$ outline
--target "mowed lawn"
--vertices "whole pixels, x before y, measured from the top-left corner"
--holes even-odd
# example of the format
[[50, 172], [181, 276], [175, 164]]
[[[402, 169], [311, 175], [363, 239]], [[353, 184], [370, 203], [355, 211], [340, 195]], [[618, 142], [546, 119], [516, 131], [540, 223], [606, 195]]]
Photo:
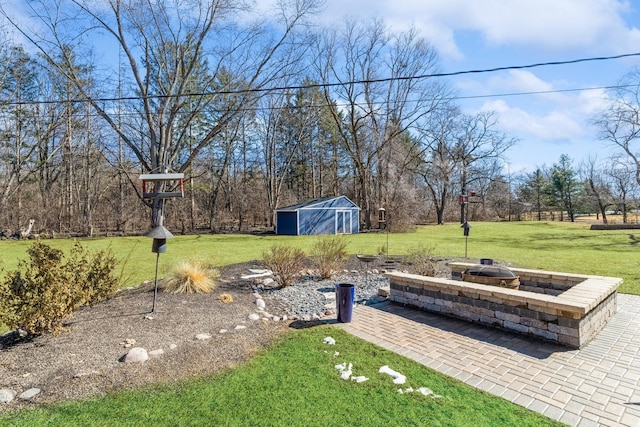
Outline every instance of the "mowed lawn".
[[[350, 254], [374, 254], [388, 250], [388, 255], [408, 255], [421, 245], [432, 248], [435, 255], [444, 256], [465, 257], [465, 244], [470, 262], [477, 262], [479, 258], [492, 258], [510, 263], [514, 266], [565, 272], [621, 277], [625, 281], [619, 290], [624, 293], [640, 294], [640, 230], [591, 231], [588, 224], [563, 222], [479, 222], [471, 224], [470, 234], [466, 242], [459, 224], [419, 226], [413, 233], [394, 233], [376, 232], [345, 236]], [[264, 251], [272, 245], [287, 245], [299, 247], [308, 253], [317, 237], [231, 234], [178, 236], [167, 241], [167, 253], [160, 255], [160, 277], [177, 261], [197, 257], [210, 261], [219, 266], [260, 259]], [[125, 280], [122, 286], [135, 286], [145, 280], [153, 280], [156, 256], [151, 250], [152, 239], [144, 237], [119, 237], [112, 238], [82, 239], [83, 245], [93, 250], [110, 248], [120, 260]], [[0, 241], [0, 259], [5, 270], [15, 270], [19, 258], [23, 260], [30, 241]], [[73, 240], [47, 240], [46, 244], [66, 250], [73, 244]]]
[[[72, 402], [0, 417], [0, 426], [128, 426], [259, 426], [263, 427], [390, 426], [488, 426], [558, 426], [562, 425], [534, 412], [466, 385], [389, 351], [351, 336], [341, 329], [331, 326], [320, 326], [291, 332], [245, 365], [218, 375], [177, 384], [170, 384], [111, 394], [107, 397], [83, 402]], [[363, 376], [369, 379], [360, 383], [342, 379], [335, 365], [351, 363], [354, 376]], [[392, 377], [378, 371], [385, 365], [407, 377], [403, 385], [394, 384]], [[323, 342], [326, 337], [335, 338], [335, 346]]]
[[[505, 400], [474, 389], [410, 360], [353, 337], [334, 327], [324, 326], [291, 332], [248, 364], [212, 377], [194, 379], [186, 382], [111, 394], [103, 398], [82, 402], [76, 402], [0, 416], [0, 426], [180, 425], [276, 426], [365, 425], [504, 426], [521, 425], [542, 426], [559, 424]], [[640, 295], [639, 235], [632, 230], [614, 231], [591, 231], [587, 224], [521, 222], [489, 223], [472, 223], [471, 234], [466, 240], [459, 224], [420, 227], [413, 233], [364, 233], [347, 237], [349, 252], [370, 254], [388, 250], [389, 255], [408, 255], [421, 246], [432, 248], [433, 255], [463, 258], [466, 248], [470, 262], [477, 262], [479, 258], [493, 258], [520, 267], [621, 277], [626, 281], [620, 291]], [[318, 237], [231, 235], [178, 236], [168, 241], [168, 251], [160, 256], [161, 277], [175, 261], [197, 257], [222, 265], [260, 259], [264, 250], [273, 245], [293, 245], [308, 252]], [[93, 250], [110, 248], [121, 261], [125, 287], [153, 279], [156, 255], [151, 252], [151, 239], [143, 237], [82, 240], [83, 245]], [[435, 399], [415, 393], [400, 395], [386, 376], [376, 371], [384, 364], [408, 376], [411, 387], [427, 387], [443, 397]], [[15, 269], [19, 258], [23, 260], [30, 242], [0, 241], [0, 254], [5, 271]], [[354, 374], [370, 377], [365, 383], [342, 381], [333, 365], [345, 361], [354, 363]], [[52, 240], [44, 242], [67, 251], [73, 242], [69, 240]], [[339, 345], [328, 349], [321, 339], [328, 335], [335, 337]], [[341, 357], [333, 356], [339, 350]]]

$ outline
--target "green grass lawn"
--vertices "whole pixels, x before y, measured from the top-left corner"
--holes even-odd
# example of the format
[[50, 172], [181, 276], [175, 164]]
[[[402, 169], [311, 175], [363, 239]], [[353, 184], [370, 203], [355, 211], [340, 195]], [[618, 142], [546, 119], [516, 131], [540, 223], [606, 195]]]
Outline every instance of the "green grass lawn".
[[[501, 399], [473, 389], [404, 358], [347, 335], [340, 330], [323, 328], [293, 332], [272, 348], [245, 366], [216, 377], [110, 395], [106, 398], [88, 402], [77, 402], [0, 417], [0, 426], [65, 425], [114, 425], [113, 421], [118, 419], [118, 425], [259, 425], [263, 426], [350, 425], [470, 425], [474, 426], [555, 425], [548, 420]], [[640, 294], [639, 255], [640, 232], [632, 230], [592, 231], [585, 224], [521, 222], [487, 223], [472, 223], [470, 236], [466, 242], [459, 224], [419, 227], [416, 232], [399, 234], [369, 233], [347, 236], [349, 253], [374, 254], [387, 245], [390, 255], [408, 255], [420, 245], [432, 247], [435, 255], [464, 257], [466, 245], [470, 261], [486, 258], [502, 260], [519, 267], [620, 277], [624, 279], [620, 292]], [[160, 256], [161, 276], [176, 261], [196, 257], [207, 259], [221, 265], [260, 259], [264, 250], [275, 244], [295, 245], [308, 252], [317, 237], [230, 235], [203, 235], [199, 236], [179, 236], [168, 241], [168, 252]], [[145, 280], [153, 280], [156, 255], [151, 252], [151, 239], [143, 237], [82, 240], [85, 247], [94, 250], [110, 247], [121, 261], [126, 281], [122, 286], [134, 286]], [[415, 394], [398, 395], [394, 386], [376, 370], [385, 364], [407, 375], [413, 388], [425, 386], [445, 397], [436, 400]], [[18, 259], [23, 259], [30, 242], [0, 241], [0, 258], [6, 271], [16, 269]], [[371, 380], [361, 384], [341, 381], [335, 368], [334, 350], [340, 351], [342, 357], [337, 360], [353, 362], [357, 374], [369, 376]], [[320, 343], [326, 333], [338, 338], [339, 346], [328, 349]], [[69, 240], [51, 240], [44, 243], [67, 251], [73, 242]]]
[[[625, 280], [619, 291], [625, 293], [640, 294], [640, 230], [591, 231], [586, 224], [562, 222], [473, 222], [467, 243], [467, 255], [472, 261], [481, 258], [492, 258], [509, 262], [518, 267], [619, 277]], [[275, 244], [295, 245], [308, 252], [317, 236], [292, 236], [226, 234], [178, 236], [168, 241], [167, 252], [159, 256], [161, 277], [174, 262], [196, 256], [210, 260], [221, 265], [260, 259], [264, 250]], [[387, 245], [390, 255], [408, 255], [420, 244], [434, 248], [436, 255], [464, 257], [465, 253], [465, 239], [459, 224], [420, 226], [415, 233], [364, 233], [345, 237], [348, 242], [348, 253], [374, 254]], [[111, 248], [120, 260], [126, 280], [123, 286], [135, 286], [145, 280], [153, 280], [156, 256], [151, 251], [151, 239], [143, 236], [81, 240], [90, 249]], [[0, 259], [6, 271], [16, 269], [18, 259], [24, 258], [30, 241], [0, 241]], [[66, 250], [73, 244], [72, 240], [47, 240], [47, 244]]]
[[[552, 426], [560, 424], [502, 399], [480, 391], [370, 343], [357, 339], [337, 327], [320, 326], [291, 332], [269, 349], [241, 367], [213, 377], [175, 384], [113, 394], [103, 398], [86, 402], [76, 402], [0, 417], [0, 426], [94, 426], [118, 425], [135, 426], [412, 426]], [[370, 380], [360, 383], [342, 380], [335, 365], [343, 362], [352, 363], [354, 375], [364, 375]], [[377, 372], [384, 364], [408, 377], [405, 385], [394, 385], [390, 376]], [[441, 397], [435, 398], [418, 393], [398, 394], [397, 389], [427, 387]], [[329, 335], [337, 341], [335, 346], [324, 344], [323, 339]]]

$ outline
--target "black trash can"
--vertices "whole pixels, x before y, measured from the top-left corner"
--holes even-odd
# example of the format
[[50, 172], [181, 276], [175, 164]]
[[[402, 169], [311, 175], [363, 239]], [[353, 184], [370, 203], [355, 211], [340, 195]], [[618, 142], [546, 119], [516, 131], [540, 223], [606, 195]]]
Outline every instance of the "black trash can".
[[337, 318], [338, 322], [345, 323], [351, 322], [354, 302], [355, 298], [355, 286], [352, 284], [346, 284], [342, 283], [336, 285], [336, 296]]

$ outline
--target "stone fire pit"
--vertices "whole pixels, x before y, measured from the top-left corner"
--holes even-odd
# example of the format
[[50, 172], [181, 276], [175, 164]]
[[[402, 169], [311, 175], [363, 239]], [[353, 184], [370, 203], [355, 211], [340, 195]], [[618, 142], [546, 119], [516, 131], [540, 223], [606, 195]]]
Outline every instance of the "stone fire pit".
[[461, 280], [465, 271], [476, 265], [467, 263], [449, 263], [453, 278], [447, 279], [396, 272], [389, 272], [384, 275], [390, 279], [390, 299], [395, 302], [439, 313], [552, 341], [573, 348], [580, 348], [591, 340], [617, 311], [617, 289], [622, 282], [620, 278], [584, 275], [524, 269], [512, 268], [513, 275], [519, 278], [519, 290]]
[[490, 265], [475, 265], [465, 269], [462, 275], [462, 280], [468, 282], [504, 287], [512, 289], [518, 289], [520, 284], [519, 279], [509, 268]]

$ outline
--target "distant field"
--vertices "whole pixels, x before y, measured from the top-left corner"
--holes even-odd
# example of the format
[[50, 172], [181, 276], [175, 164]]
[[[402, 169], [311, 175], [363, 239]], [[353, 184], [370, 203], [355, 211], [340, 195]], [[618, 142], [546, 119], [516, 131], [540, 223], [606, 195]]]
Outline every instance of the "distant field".
[[[625, 293], [640, 294], [640, 230], [618, 230], [596, 231], [589, 230], [590, 223], [582, 220], [575, 223], [563, 222], [472, 222], [466, 251], [472, 262], [482, 258], [492, 258], [505, 261], [519, 267], [621, 277], [626, 281], [619, 290]], [[168, 240], [167, 253], [159, 255], [161, 277], [174, 262], [192, 257], [200, 257], [222, 265], [261, 259], [264, 250], [275, 244], [296, 246], [308, 252], [317, 236], [291, 236], [228, 234], [178, 236]], [[465, 251], [465, 240], [460, 224], [420, 226], [415, 233], [394, 233], [376, 232], [345, 236], [350, 254], [364, 253], [374, 254], [384, 250], [387, 245], [389, 255], [408, 255], [420, 245], [434, 248], [433, 253], [440, 256], [464, 257]], [[126, 279], [125, 286], [134, 286], [145, 280], [153, 280], [156, 256], [151, 251], [152, 239], [144, 237], [119, 237], [81, 240], [85, 246], [93, 250], [111, 248], [120, 260]], [[15, 270], [19, 258], [23, 260], [30, 241], [0, 241], [0, 259], [5, 270]], [[48, 240], [44, 243], [66, 250], [72, 245], [73, 240]]]

